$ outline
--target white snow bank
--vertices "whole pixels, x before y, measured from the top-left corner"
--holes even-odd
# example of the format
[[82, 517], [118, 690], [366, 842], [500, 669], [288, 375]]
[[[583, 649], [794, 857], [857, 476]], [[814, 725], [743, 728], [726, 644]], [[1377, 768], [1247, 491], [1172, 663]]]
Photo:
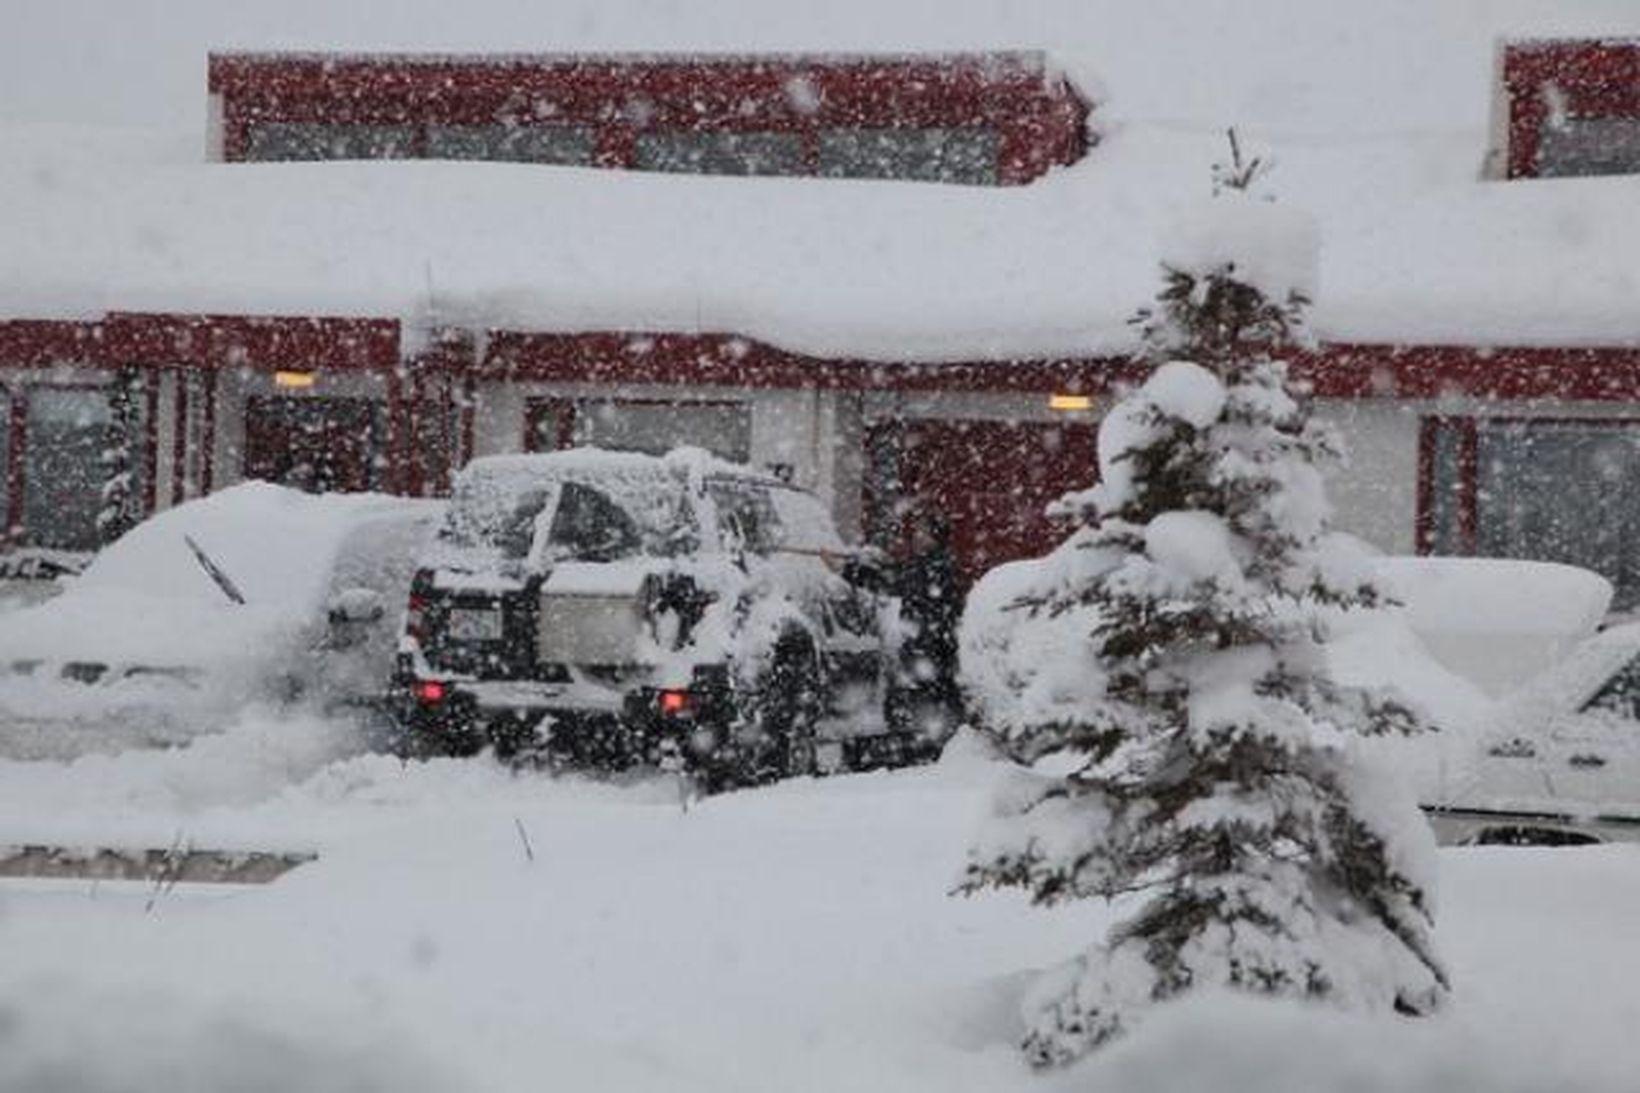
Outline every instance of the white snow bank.
[[[753, 1086], [805, 1093], [845, 1089], [919, 1091], [1267, 1089], [1274, 1093], [1351, 1089], [1620, 1092], [1633, 1084], [1640, 942], [1629, 921], [1640, 894], [1635, 849], [1442, 853], [1439, 934], [1458, 988], [1451, 1010], [1429, 1021], [1367, 1020], [1231, 997], [1160, 1007], [1141, 1030], [1067, 1073], [1032, 1075], [1014, 1053], [1022, 971], [1053, 963], [1098, 938], [1111, 914], [1098, 904], [1042, 911], [1007, 893], [961, 900], [946, 895], [998, 769], [970, 745], [935, 768], [791, 783], [712, 799], [684, 811], [665, 785], [613, 786], [509, 774], [488, 762], [403, 765], [371, 756], [337, 763], [254, 805], [175, 815], [158, 798], [122, 819], [198, 843], [257, 831], [265, 847], [317, 835], [320, 858], [272, 885], [210, 900], [191, 890], [160, 895], [145, 915], [148, 886], [0, 883], [0, 925], [8, 959], [0, 997], [0, 1077], [55, 1061], [90, 1090], [151, 1088], [166, 1062], [215, 1078], [217, 1089], [283, 1058], [297, 1081], [322, 1064], [367, 1090], [385, 1081], [495, 1093], [598, 1085], [628, 1093], [691, 1093]], [[64, 781], [17, 779], [0, 788], [0, 844], [12, 840], [16, 817], [99, 807], [89, 784], [58, 807]], [[113, 1083], [128, 1050], [133, 1085]], [[213, 1046], [209, 1031], [235, 1025]]]
[[1376, 572], [1386, 591], [1405, 605], [1408, 622], [1431, 651], [1446, 666], [1495, 696], [1517, 686], [1565, 655], [1574, 646], [1594, 632], [1608, 610], [1613, 592], [1610, 581], [1588, 570], [1556, 563], [1484, 558], [1386, 557], [1373, 560]]
[[[250, 983], [234, 994], [207, 1000], [135, 987], [88, 986], [78, 974], [61, 972], [23, 980], [8, 977], [0, 987], [0, 1089], [29, 1093], [144, 1093], [161, 1088], [176, 1093], [208, 1093], [301, 1090], [305, 1093], [399, 1093], [456, 1088], [423, 1047], [381, 1030], [368, 1014], [348, 1012], [342, 1020], [323, 1012], [322, 1004], [302, 1009], [276, 1008], [256, 998]], [[140, 914], [141, 899], [125, 897], [126, 916]]]
[[[351, 314], [535, 330], [732, 331], [810, 353], [853, 359], [998, 359], [1127, 351], [1134, 341], [1127, 318], [1155, 295], [1162, 244], [1180, 206], [1200, 199], [1223, 142], [1218, 131], [1137, 123], [1117, 129], [1082, 163], [1019, 189], [844, 180], [692, 177], [505, 164], [416, 162], [158, 166], [43, 163], [19, 155], [0, 164], [0, 317], [88, 317], [115, 310], [266, 314]], [[1324, 244], [1311, 331], [1326, 341], [1625, 344], [1635, 335], [1630, 289], [1640, 227], [1630, 216], [1640, 180], [1623, 178], [1487, 184], [1474, 180], [1486, 141], [1481, 129], [1457, 138], [1457, 149], [1423, 140], [1358, 142], [1250, 131], [1247, 140], [1276, 144], [1281, 205], [1312, 210]], [[1485, 87], [1490, 65], [1472, 75]]]
[[[1155, 1010], [1140, 1033], [1072, 1072], [1092, 1086], [1129, 1093], [1176, 1093], [1187, 1090], [1258, 1091], [1262, 1093], [1326, 1093], [1349, 1090], [1393, 1090], [1400, 1093], [1537, 1093], [1549, 1089], [1618, 1093], [1629, 1081], [1606, 1060], [1579, 1058], [1573, 1051], [1499, 1041], [1465, 1013], [1432, 1020], [1373, 1021], [1325, 1010], [1221, 994], [1209, 994]], [[1461, 987], [1453, 1007], [1460, 1011], [1464, 1004]]]
[[1218, 271], [1233, 271], [1236, 280], [1257, 287], [1267, 299], [1279, 303], [1295, 293], [1314, 299], [1317, 293], [1320, 250], [1318, 227], [1312, 216], [1290, 204], [1263, 200], [1249, 193], [1230, 190], [1210, 200], [1195, 202], [1176, 213], [1177, 220], [1164, 236], [1159, 260], [1167, 267], [1202, 277]]

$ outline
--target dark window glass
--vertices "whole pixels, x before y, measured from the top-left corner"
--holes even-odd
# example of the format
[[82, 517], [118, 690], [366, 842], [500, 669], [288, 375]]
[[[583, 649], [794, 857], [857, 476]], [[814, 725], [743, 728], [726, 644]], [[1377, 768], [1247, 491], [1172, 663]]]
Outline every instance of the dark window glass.
[[745, 462], [750, 456], [751, 426], [750, 413], [746, 404], [680, 401], [650, 402], [623, 400], [584, 400], [578, 404], [574, 430], [575, 444], [660, 455], [679, 446], [700, 447], [730, 461]]
[[1430, 497], [1432, 529], [1431, 547], [1435, 554], [1461, 554], [1466, 549], [1461, 539], [1459, 508], [1460, 504], [1461, 450], [1464, 422], [1438, 419], [1434, 424], [1432, 474]]
[[304, 161], [394, 159], [410, 158], [414, 152], [415, 128], [409, 125], [378, 125], [264, 122], [250, 124], [246, 159], [256, 161]]
[[584, 127], [530, 125], [481, 125], [432, 125], [427, 128], [426, 157], [436, 159], [469, 160], [577, 165], [591, 165], [595, 141], [593, 130]]
[[1631, 662], [1611, 677], [1595, 696], [1583, 707], [1583, 711], [1600, 710], [1609, 712], [1631, 719], [1640, 719], [1640, 659]]
[[[118, 475], [131, 473], [128, 465], [112, 466], [109, 453], [123, 449], [127, 438], [119, 434], [113, 392], [102, 388], [30, 388], [27, 406], [23, 524], [31, 546], [88, 552], [102, 545], [106, 489]], [[129, 478], [121, 488], [129, 495]]]
[[780, 531], [770, 498], [765, 491], [749, 484], [728, 480], [716, 480], [708, 483], [707, 492], [716, 509], [718, 525], [726, 547], [740, 547], [758, 554], [768, 554], [779, 544]]
[[973, 128], [880, 129], [835, 129], [822, 132], [819, 139], [819, 174], [831, 177], [876, 178], [970, 184], [996, 184], [1000, 138], [994, 130]]
[[635, 166], [644, 170], [721, 175], [795, 175], [804, 173], [802, 144], [798, 135], [785, 133], [712, 131], [708, 132], [665, 132], [640, 134], [637, 140]]
[[384, 454], [380, 440], [382, 407], [364, 398], [317, 396], [252, 396], [246, 401], [243, 475], [311, 492], [360, 492], [379, 487]]
[[569, 423], [573, 416], [571, 405], [554, 399], [550, 400], [531, 400], [526, 406], [526, 450], [533, 452], [546, 452], [558, 450], [565, 445], [561, 443], [566, 436]]
[[1589, 568], [1609, 578], [1617, 588], [1613, 608], [1626, 609], [1640, 603], [1640, 463], [1640, 426], [1591, 422], [1482, 422], [1478, 426], [1477, 461], [1477, 553], [1485, 556], [1561, 562]]
[[607, 561], [629, 556], [639, 551], [640, 537], [631, 518], [618, 506], [598, 490], [573, 482], [566, 482], [562, 488], [548, 536], [548, 553], [555, 559], [567, 558], [588, 561]]
[[1539, 143], [1539, 175], [1546, 177], [1560, 177], [1628, 174], [1640, 172], [1640, 117], [1606, 117], [1602, 118], [1575, 118], [1545, 123]]

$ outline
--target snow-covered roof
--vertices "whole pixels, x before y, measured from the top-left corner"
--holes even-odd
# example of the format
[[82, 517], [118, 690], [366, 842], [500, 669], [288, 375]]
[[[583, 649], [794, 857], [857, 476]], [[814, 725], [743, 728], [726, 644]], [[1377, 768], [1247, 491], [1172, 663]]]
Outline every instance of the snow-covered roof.
[[[460, 10], [416, 0], [385, 21], [369, 6], [299, 1], [271, 12], [180, 0], [158, 17], [106, 0], [30, 8], [28, 33], [0, 40], [0, 317], [70, 317], [116, 310], [383, 315], [534, 329], [732, 330], [806, 352], [884, 359], [1009, 357], [1100, 352], [1129, 344], [1128, 315], [1154, 292], [1160, 246], [1179, 207], [1204, 195], [1228, 123], [1279, 162], [1272, 187], [1315, 214], [1322, 237], [1316, 331], [1335, 341], [1591, 344], [1640, 342], [1633, 297], [1640, 278], [1640, 178], [1480, 182], [1489, 137], [1497, 38], [1640, 32], [1640, 12], [1611, 0], [1392, 0], [1365, 7], [1250, 0], [993, 3], [843, 0], [820, 13], [733, 0], [661, 8], [635, 0], [540, 7], [481, 0]], [[549, 41], [554, 51], [701, 50], [714, 53], [992, 50], [1039, 46], [1100, 104], [1094, 119], [1104, 139], [1083, 162], [1025, 187], [996, 189], [848, 180], [704, 178], [520, 165], [410, 162], [231, 165], [204, 163], [204, 57], [209, 48], [520, 50]]]

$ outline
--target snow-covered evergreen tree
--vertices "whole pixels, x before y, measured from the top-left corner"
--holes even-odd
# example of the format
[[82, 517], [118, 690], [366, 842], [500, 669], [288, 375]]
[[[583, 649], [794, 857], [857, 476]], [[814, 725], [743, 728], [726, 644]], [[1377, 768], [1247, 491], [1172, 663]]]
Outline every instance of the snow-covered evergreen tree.
[[1363, 564], [1328, 532], [1321, 469], [1338, 448], [1291, 389], [1280, 356], [1299, 332], [1316, 253], [1309, 221], [1248, 192], [1257, 171], [1235, 163], [1218, 198], [1183, 226], [1164, 259], [1164, 289], [1138, 320], [1153, 372], [1111, 411], [1099, 430], [1100, 485], [1063, 502], [1082, 524], [1055, 553], [998, 578], [1007, 595], [989, 611], [1004, 633], [965, 621], [964, 678], [987, 729], [1021, 767], [970, 859], [963, 888], [1022, 887], [1039, 903], [1125, 895], [1135, 908], [1097, 947], [1039, 981], [1026, 1000], [1026, 1054], [1037, 1065], [1069, 1061], [1129, 1027], [1147, 1006], [1195, 987], [1221, 986], [1410, 1013], [1429, 1012], [1447, 992], [1447, 978], [1431, 943], [1430, 835], [1415, 806], [1358, 755], [1360, 738], [1423, 728], [1403, 705], [1332, 681], [1324, 654], [1330, 616], [1379, 604]]

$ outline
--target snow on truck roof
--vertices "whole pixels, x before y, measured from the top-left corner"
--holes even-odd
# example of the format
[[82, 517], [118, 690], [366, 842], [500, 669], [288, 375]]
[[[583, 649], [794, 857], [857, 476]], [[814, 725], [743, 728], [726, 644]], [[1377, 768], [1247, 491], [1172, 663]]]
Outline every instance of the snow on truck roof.
[[750, 466], [727, 461], [699, 448], [681, 447], [660, 455], [585, 447], [548, 452], [499, 454], [479, 457], [467, 462], [457, 481], [478, 478], [526, 478], [532, 476], [581, 476], [588, 477], [637, 475], [691, 477], [721, 476], [755, 480], [773, 485], [786, 485], [766, 473]]
[[[1229, 123], [1280, 164], [1270, 183], [1286, 202], [1315, 214], [1321, 239], [1315, 331], [1327, 340], [1502, 344], [1613, 344], [1640, 338], [1631, 298], [1640, 273], [1640, 178], [1480, 182], [1490, 142], [1498, 38], [1640, 33], [1640, 12], [1605, 1], [1393, 0], [1366, 8], [1256, 0], [1189, 5], [1058, 0], [1018, 9], [970, 0], [927, 6], [846, 0], [815, 15], [726, 0], [660, 13], [637, 0], [527, 10], [484, 0], [460, 11], [418, 0], [388, 27], [361, 5], [300, 4], [266, 20], [201, 0], [180, 0], [157, 19], [108, 0], [83, 4], [30, 10], [31, 30], [0, 42], [0, 317], [80, 317], [114, 310], [395, 316], [421, 322], [538, 330], [730, 330], [802, 352], [869, 359], [1000, 359], [1120, 350], [1132, 342], [1126, 318], [1155, 292], [1157, 256], [1176, 210], [1204, 196]], [[543, 40], [560, 52], [858, 53], [863, 42], [896, 54], [948, 53], [1037, 44], [1093, 101], [1101, 141], [1082, 162], [1023, 187], [993, 188], [860, 180], [696, 177], [493, 163], [422, 162], [205, 164], [205, 52], [222, 44], [310, 51], [372, 49], [515, 53]], [[105, 127], [148, 126], [147, 139]]]

